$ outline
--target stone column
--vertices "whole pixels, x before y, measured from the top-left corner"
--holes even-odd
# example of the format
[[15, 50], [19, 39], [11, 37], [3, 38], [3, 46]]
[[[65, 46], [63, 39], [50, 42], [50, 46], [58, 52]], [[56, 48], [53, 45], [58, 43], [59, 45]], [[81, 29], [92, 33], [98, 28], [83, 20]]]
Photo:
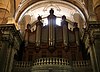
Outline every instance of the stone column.
[[2, 41], [2, 47], [0, 53], [0, 72], [5, 72], [6, 67], [7, 63], [8, 50], [9, 43], [6, 41]]
[[89, 49], [91, 61], [93, 72], [98, 72], [97, 61], [94, 49], [95, 48], [90, 46], [90, 49]]
[[0, 53], [0, 72], [11, 72], [13, 63], [14, 55], [16, 50], [19, 50], [19, 46], [21, 42], [20, 37], [18, 34], [19, 34], [16, 29], [14, 25], [13, 24], [11, 25], [12, 24], [7, 25], [4, 24], [0, 25], [0, 31], [2, 31], [2, 37], [1, 35], [2, 39], [0, 39], [0, 40], [2, 43], [2, 47]]
[[94, 38], [94, 40], [91, 45], [90, 47], [91, 47], [90, 51], [90, 55], [92, 64], [93, 72], [100, 72], [100, 31], [98, 32], [93, 32], [96, 34], [93, 34]]
[[10, 15], [10, 0], [0, 0], [0, 24], [7, 23], [8, 20], [7, 19]]
[[89, 40], [88, 42], [89, 44], [89, 49], [91, 62], [93, 70], [93, 72], [100, 72], [100, 23], [95, 21], [96, 22], [89, 22], [89, 28], [88, 32], [89, 30], [88, 35], [89, 39], [88, 37]]
[[89, 21], [96, 21], [96, 14], [94, 13], [93, 4], [93, 0], [88, 0], [87, 2], [88, 4], [87, 5], [89, 17]]
[[9, 57], [7, 61], [6, 71], [5, 69], [6, 72], [11, 72], [13, 65], [14, 56], [16, 52], [15, 48], [13, 47], [9, 48], [10, 50], [9, 52], [9, 56], [7, 57]]
[[9, 70], [7, 69], [9, 64], [9, 60], [12, 48], [10, 48], [10, 44], [8, 50], [7, 54], [7, 58], [6, 62], [8, 63], [6, 63], [5, 72], [6, 72]]
[[97, 20], [100, 21], [100, 0], [93, 0], [93, 3], [94, 11], [96, 14]]

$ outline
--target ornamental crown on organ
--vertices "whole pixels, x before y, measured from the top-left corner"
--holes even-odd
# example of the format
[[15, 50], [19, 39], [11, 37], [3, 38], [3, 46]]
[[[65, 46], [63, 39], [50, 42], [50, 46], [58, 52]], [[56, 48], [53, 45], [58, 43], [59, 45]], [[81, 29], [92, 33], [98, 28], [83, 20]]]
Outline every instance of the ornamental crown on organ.
[[62, 16], [61, 26], [56, 25], [56, 16], [54, 14], [54, 10], [52, 9], [48, 12], [51, 14], [47, 16], [48, 21], [48, 25], [44, 26], [43, 27], [43, 23], [41, 21], [42, 18], [39, 15], [36, 25], [36, 30], [32, 32], [31, 33], [30, 26], [28, 23], [27, 28], [25, 31], [24, 39], [26, 44], [25, 48], [25, 52], [23, 54], [23, 58], [24, 60], [28, 60], [27, 55], [30, 55], [27, 53], [31, 53], [32, 57], [32, 59], [43, 57], [62, 57], [68, 59], [76, 60], [80, 60], [83, 59], [82, 56], [82, 52], [80, 50], [80, 44], [79, 29], [77, 26], [77, 24], [75, 21], [73, 31], [69, 30], [68, 27], [68, 21], [67, 23], [65, 15]]

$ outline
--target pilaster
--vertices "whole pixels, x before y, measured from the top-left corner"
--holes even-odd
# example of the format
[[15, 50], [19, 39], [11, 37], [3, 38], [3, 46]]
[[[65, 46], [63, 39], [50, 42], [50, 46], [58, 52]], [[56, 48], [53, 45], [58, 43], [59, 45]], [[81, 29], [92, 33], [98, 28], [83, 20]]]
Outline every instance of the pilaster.
[[87, 29], [87, 37], [86, 35], [87, 38], [85, 42], [87, 43], [85, 43], [86, 45], [86, 49], [87, 47], [89, 54], [90, 52], [90, 57], [93, 70], [93, 72], [100, 72], [100, 22], [94, 21], [90, 21], [92, 22], [88, 22], [89, 25]]
[[2, 42], [2, 47], [0, 51], [0, 72], [11, 72], [14, 58], [14, 56], [17, 51], [18, 49], [19, 51], [20, 42], [21, 44], [21, 39], [19, 33], [16, 29], [14, 25], [15, 24], [1, 24], [0, 26], [0, 30], [2, 35], [1, 36], [0, 42]]
[[10, 15], [10, 0], [0, 0], [0, 23], [4, 23], [2, 24], [7, 23], [8, 20], [7, 19]]

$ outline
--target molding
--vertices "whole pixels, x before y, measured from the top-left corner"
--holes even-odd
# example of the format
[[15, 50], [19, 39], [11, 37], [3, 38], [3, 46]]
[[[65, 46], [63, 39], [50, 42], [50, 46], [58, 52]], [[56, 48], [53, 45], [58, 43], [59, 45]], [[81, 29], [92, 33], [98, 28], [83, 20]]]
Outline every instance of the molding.
[[[1, 41], [8, 41], [9, 42], [11, 46], [16, 46], [16, 43], [19, 47], [22, 41], [19, 31], [16, 30], [18, 29], [16, 29], [14, 24], [0, 24], [1, 38], [2, 36]], [[18, 47], [17, 46], [17, 48], [18, 48]]]
[[61, 0], [57, 1], [41, 1], [43, 0], [39, 1], [37, 0], [33, 1], [35, 0], [29, 1], [30, 0], [26, 1], [21, 4], [20, 5], [17, 11], [16, 12], [15, 19], [17, 23], [19, 18], [20, 18], [21, 14], [23, 14], [24, 11], [24, 14], [26, 10], [30, 10], [26, 8], [28, 8], [33, 7], [38, 5], [39, 7], [40, 4], [49, 3], [51, 2], [65, 4], [66, 6], [66, 4], [71, 6], [76, 9], [81, 11], [85, 18], [87, 20], [89, 16], [88, 15], [86, 8], [79, 3], [80, 2], [68, 0], [69, 1], [59, 1]]

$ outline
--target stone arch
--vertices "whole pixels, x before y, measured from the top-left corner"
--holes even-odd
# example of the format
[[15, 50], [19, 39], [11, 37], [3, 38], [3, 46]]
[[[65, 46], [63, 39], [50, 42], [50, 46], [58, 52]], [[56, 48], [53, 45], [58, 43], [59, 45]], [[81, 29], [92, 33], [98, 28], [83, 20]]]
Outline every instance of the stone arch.
[[[15, 18], [16, 22], [18, 22], [18, 20], [20, 17], [25, 11], [26, 10], [28, 10], [26, 9], [32, 6], [35, 7], [33, 6], [37, 6], [41, 4], [44, 4], [51, 1], [52, 2], [52, 0], [48, 1], [50, 0], [44, 1], [37, 1], [39, 0], [33, 1], [34, 0], [30, 1], [27, 1], [22, 4], [21, 3], [21, 8], [20, 6], [17, 12], [16, 11]], [[67, 0], [69, 1], [64, 1], [58, 0], [60, 1], [53, 1], [53, 2], [62, 3], [68, 5], [69, 4], [74, 6], [75, 9], [76, 7], [79, 11], [80, 9], [80, 11], [83, 15], [86, 20], [88, 19], [88, 14], [86, 8], [85, 8], [77, 1], [73, 1]]]

